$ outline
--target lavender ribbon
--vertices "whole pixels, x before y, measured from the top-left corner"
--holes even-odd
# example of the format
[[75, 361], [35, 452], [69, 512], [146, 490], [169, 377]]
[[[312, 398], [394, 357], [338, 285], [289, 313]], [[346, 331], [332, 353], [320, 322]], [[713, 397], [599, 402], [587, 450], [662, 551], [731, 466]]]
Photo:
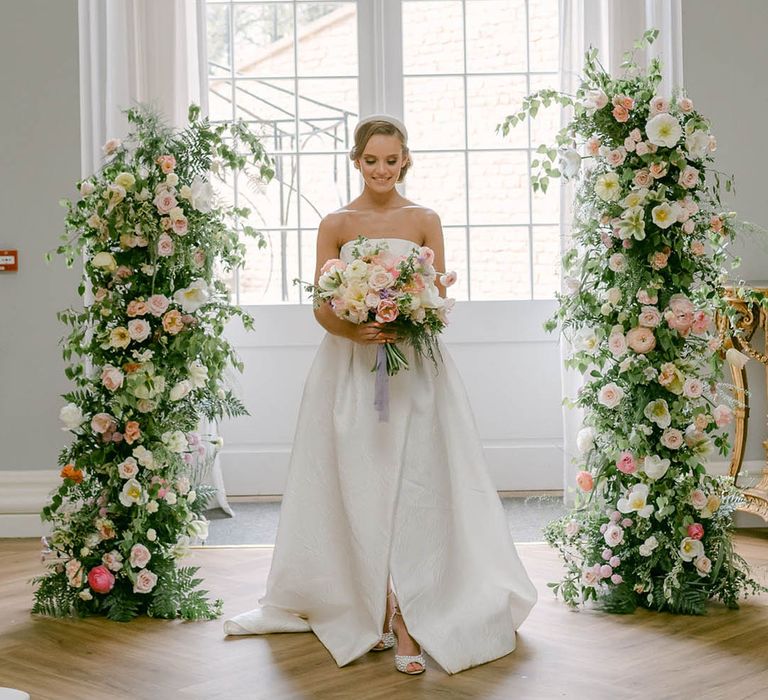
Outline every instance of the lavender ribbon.
[[388, 422], [389, 418], [389, 392], [387, 368], [387, 360], [385, 347], [382, 343], [377, 349], [375, 390], [374, 405], [377, 410], [379, 417], [379, 422]]

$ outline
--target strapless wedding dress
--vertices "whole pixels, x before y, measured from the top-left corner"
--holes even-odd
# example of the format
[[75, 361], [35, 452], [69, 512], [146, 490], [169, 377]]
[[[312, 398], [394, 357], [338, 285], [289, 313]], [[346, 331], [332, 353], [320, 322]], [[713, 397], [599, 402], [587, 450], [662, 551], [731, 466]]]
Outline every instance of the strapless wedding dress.
[[[226, 635], [313, 631], [341, 667], [369, 651], [379, 641], [384, 621], [387, 577], [389, 573], [411, 636], [449, 674], [504, 656], [515, 649], [516, 633], [538, 596], [518, 557], [499, 498], [488, 472], [473, 416], [462, 381], [443, 343], [437, 372], [431, 361], [416, 357], [410, 347], [402, 345], [411, 368], [389, 378], [390, 421], [380, 423], [374, 404], [375, 375], [371, 372], [377, 348], [328, 334], [323, 338], [304, 388], [272, 563], [264, 596], [258, 600], [260, 607], [225, 621]], [[392, 252], [406, 255], [414, 243], [400, 238], [385, 238]], [[347, 243], [339, 254], [348, 262], [352, 255]]]

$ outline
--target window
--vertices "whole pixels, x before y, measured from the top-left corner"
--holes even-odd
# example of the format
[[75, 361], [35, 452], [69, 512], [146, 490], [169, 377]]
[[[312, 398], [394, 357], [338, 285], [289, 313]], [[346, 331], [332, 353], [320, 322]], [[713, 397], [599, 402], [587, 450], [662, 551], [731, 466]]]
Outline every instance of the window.
[[558, 84], [558, 0], [349, 0], [340, 2], [207, 0], [207, 25], [209, 114], [213, 120], [243, 118], [259, 131], [276, 161], [276, 179], [267, 186], [256, 186], [245, 178], [229, 183], [230, 196], [255, 211], [252, 224], [264, 232], [269, 244], [265, 252], [250, 244], [247, 266], [230, 282], [240, 304], [300, 302], [302, 290], [290, 282], [295, 277], [312, 279], [316, 226], [324, 215], [358, 195], [361, 181], [348, 158], [353, 128], [360, 112], [387, 111], [405, 116], [415, 163], [403, 188], [404, 195], [436, 210], [443, 220], [448, 266], [460, 272], [454, 295], [463, 300], [551, 298], [559, 285], [559, 195], [555, 187], [546, 196], [530, 194], [528, 173], [532, 146], [551, 139], [560, 119], [555, 109], [502, 140], [494, 128], [530, 91]]

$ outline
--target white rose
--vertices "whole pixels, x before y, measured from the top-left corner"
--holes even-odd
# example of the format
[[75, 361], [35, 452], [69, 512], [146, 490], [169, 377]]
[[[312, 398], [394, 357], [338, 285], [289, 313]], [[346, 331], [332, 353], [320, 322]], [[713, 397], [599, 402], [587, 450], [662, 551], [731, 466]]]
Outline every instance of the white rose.
[[120, 477], [124, 479], [133, 479], [138, 473], [139, 469], [136, 460], [132, 457], [128, 457], [118, 465], [118, 472]]
[[177, 497], [176, 493], [172, 491], [168, 491], [165, 495], [164, 500], [170, 505], [175, 505], [177, 502]]
[[585, 427], [578, 432], [576, 440], [577, 448], [581, 454], [586, 454], [594, 448], [595, 440], [594, 442], [595, 434], [593, 428], [589, 427]]
[[660, 113], [650, 119], [647, 123], [645, 129], [649, 141], [657, 146], [672, 148], [677, 144], [682, 134], [682, 129], [677, 119], [668, 113]]
[[142, 445], [140, 445], [133, 449], [132, 454], [138, 461], [140, 465], [148, 469], [154, 469], [155, 466], [153, 453]]
[[612, 409], [619, 405], [624, 396], [624, 390], [612, 382], [611, 383], [604, 385], [600, 390], [598, 397], [598, 402], [607, 407]]
[[650, 479], [655, 481], [664, 476], [669, 468], [671, 463], [669, 459], [663, 459], [658, 455], [647, 455], [644, 459], [641, 469], [648, 477]]
[[156, 500], [152, 500], [147, 503], [146, 508], [147, 512], [151, 514], [155, 513], [159, 510], [159, 505]]
[[86, 589], [81, 590], [78, 594], [81, 599], [85, 601], [90, 601], [93, 597], [91, 593], [89, 588], [84, 588]]
[[709, 135], [704, 131], [700, 130], [696, 130], [686, 137], [685, 144], [687, 152], [692, 159], [697, 160], [704, 158], [707, 153], [709, 145]]
[[695, 558], [694, 565], [698, 574], [703, 577], [707, 576], [711, 572], [712, 564], [711, 560], [707, 556], [702, 555]]
[[84, 419], [81, 409], [75, 403], [70, 403], [61, 408], [59, 418], [66, 426], [61, 430], [75, 430], [83, 423]]
[[622, 292], [620, 288], [616, 287], [612, 287], [605, 291], [605, 300], [614, 305], [618, 304], [622, 297]]
[[563, 288], [565, 292], [570, 295], [576, 294], [580, 289], [581, 284], [579, 279], [575, 277], [571, 276], [566, 276], [563, 280]]
[[151, 528], [147, 530], [146, 535], [148, 541], [152, 542], [156, 541], [157, 537], [157, 533], [155, 529]]
[[99, 252], [92, 257], [91, 264], [93, 267], [100, 268], [113, 273], [117, 268], [117, 264], [113, 255], [108, 252]]
[[172, 387], [169, 395], [171, 401], [179, 401], [188, 395], [193, 389], [192, 383], [188, 380], [182, 380]]

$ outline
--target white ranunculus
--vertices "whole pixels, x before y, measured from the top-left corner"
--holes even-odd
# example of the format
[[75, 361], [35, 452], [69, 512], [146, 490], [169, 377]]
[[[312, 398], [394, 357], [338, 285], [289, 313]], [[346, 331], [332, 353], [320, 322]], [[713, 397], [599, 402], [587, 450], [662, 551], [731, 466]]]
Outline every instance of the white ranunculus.
[[689, 562], [696, 558], [704, 555], [704, 548], [702, 543], [700, 540], [689, 537], [685, 537], [681, 542], [679, 550], [679, 555], [684, 561]]
[[179, 401], [188, 395], [193, 389], [192, 383], [188, 380], [182, 380], [176, 384], [171, 388], [169, 396], [171, 401]]
[[702, 130], [695, 130], [685, 138], [685, 146], [689, 156], [693, 159], [698, 160], [704, 158], [708, 151], [709, 145], [709, 134]]
[[584, 427], [578, 433], [576, 439], [577, 448], [581, 454], [585, 454], [592, 450], [595, 444], [595, 434], [593, 428], [589, 427]]
[[80, 407], [73, 403], [69, 403], [61, 408], [59, 416], [60, 420], [66, 425], [61, 429], [66, 431], [75, 430], [83, 423], [84, 417]]
[[193, 282], [186, 288], [176, 291], [173, 298], [176, 303], [180, 305], [185, 313], [193, 313], [209, 301], [210, 297], [210, 292], [206, 281], [202, 279], [198, 279]]
[[645, 129], [649, 141], [657, 146], [672, 148], [676, 146], [682, 135], [682, 129], [677, 119], [673, 116], [667, 113], [660, 113], [650, 119], [647, 123]]
[[161, 437], [162, 442], [164, 443], [171, 452], [178, 453], [184, 452], [188, 446], [188, 442], [184, 433], [178, 430], [163, 433]]
[[599, 344], [597, 335], [594, 328], [584, 327], [577, 332], [573, 339], [574, 348], [578, 351], [584, 352], [593, 355], [599, 350]]
[[663, 459], [658, 455], [647, 455], [644, 459], [641, 469], [651, 480], [657, 480], [664, 476], [669, 468], [671, 463], [669, 459]]
[[572, 178], [578, 174], [581, 166], [581, 156], [576, 150], [571, 148], [561, 152], [560, 164], [560, 168], [564, 176], [568, 179]]
[[618, 200], [621, 194], [621, 188], [618, 174], [614, 172], [609, 172], [598, 176], [594, 186], [595, 192], [599, 198], [605, 201], [614, 201]]
[[346, 275], [349, 280], [361, 280], [367, 276], [368, 272], [368, 266], [362, 259], [354, 259], [347, 267], [345, 271]]
[[208, 378], [208, 368], [202, 364], [198, 359], [188, 364], [187, 368], [190, 376], [190, 380], [194, 388], [202, 388], [207, 384]]

